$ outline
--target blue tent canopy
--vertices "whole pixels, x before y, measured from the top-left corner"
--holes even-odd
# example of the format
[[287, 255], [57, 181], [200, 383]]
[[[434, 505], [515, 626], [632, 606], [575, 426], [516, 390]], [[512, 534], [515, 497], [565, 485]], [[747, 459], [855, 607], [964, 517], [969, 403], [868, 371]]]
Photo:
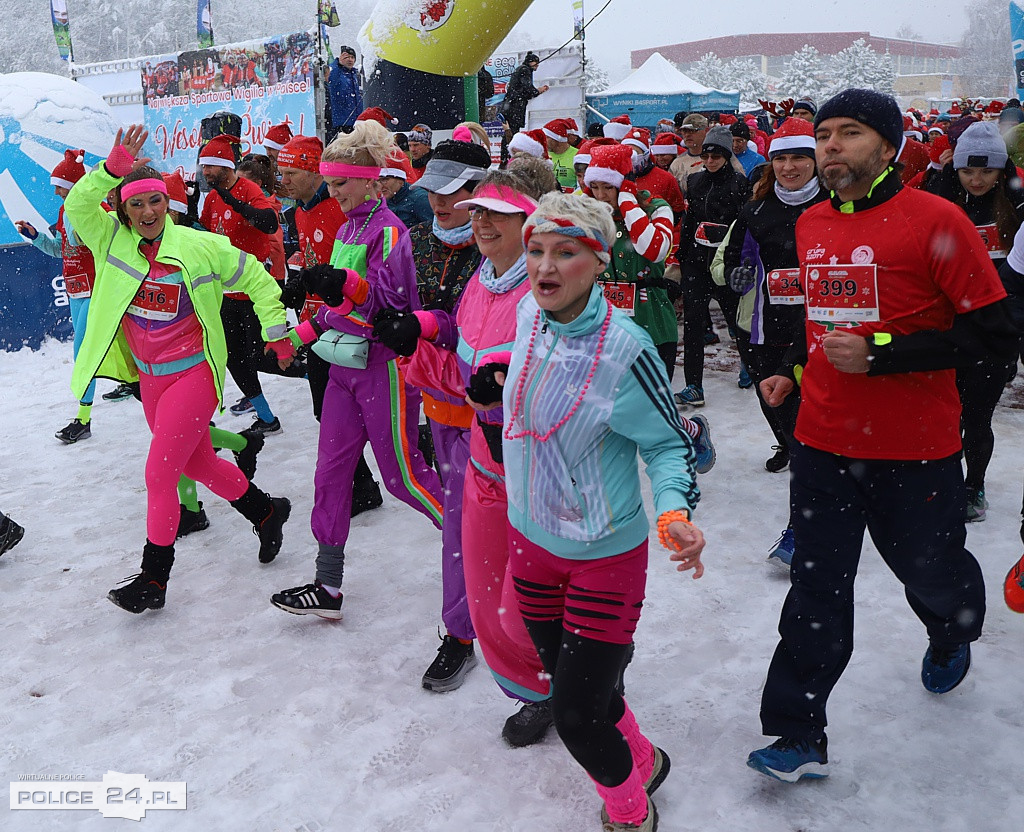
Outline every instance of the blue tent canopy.
[[[703, 86], [679, 71], [656, 51], [645, 63], [624, 80], [600, 93], [587, 95], [587, 105], [609, 119], [624, 113], [629, 115], [632, 123], [638, 126], [653, 127], [661, 118], [670, 118], [678, 111], [737, 111], [739, 104], [739, 92], [718, 90]], [[588, 124], [601, 120], [592, 112], [588, 112]]]

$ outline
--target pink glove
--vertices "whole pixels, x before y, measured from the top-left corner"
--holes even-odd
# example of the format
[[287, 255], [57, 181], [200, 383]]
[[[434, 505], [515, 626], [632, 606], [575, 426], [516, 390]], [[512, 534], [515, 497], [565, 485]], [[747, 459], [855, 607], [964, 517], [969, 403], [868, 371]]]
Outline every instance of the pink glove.
[[122, 178], [131, 172], [135, 159], [127, 149], [122, 145], [118, 145], [111, 153], [105, 161], [105, 166], [110, 174], [118, 178]]
[[273, 351], [279, 363], [280, 362], [287, 362], [294, 358], [296, 353], [296, 349], [290, 338], [286, 337], [275, 341], [268, 342], [267, 348]]

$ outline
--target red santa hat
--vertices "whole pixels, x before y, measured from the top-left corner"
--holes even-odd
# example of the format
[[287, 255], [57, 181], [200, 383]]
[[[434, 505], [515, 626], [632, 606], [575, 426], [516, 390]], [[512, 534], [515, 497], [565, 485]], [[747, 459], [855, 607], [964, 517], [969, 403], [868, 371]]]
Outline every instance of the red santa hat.
[[656, 134], [673, 133], [675, 132], [675, 127], [674, 123], [671, 119], [663, 118], [657, 122], [655, 129]]
[[998, 115], [1004, 109], [1005, 105], [1004, 103], [998, 100], [993, 100], [985, 107], [984, 112], [990, 115]]
[[280, 151], [283, 147], [293, 136], [290, 126], [286, 123], [282, 123], [273, 126], [266, 131], [262, 147]]
[[169, 209], [184, 214], [188, 213], [188, 198], [189, 192], [181, 175], [176, 172], [171, 173], [163, 173], [162, 177], [166, 186], [169, 203]]
[[554, 119], [543, 126], [542, 131], [545, 136], [559, 142], [567, 142], [569, 133], [568, 130], [569, 126], [565, 119]]
[[945, 132], [941, 124], [937, 123], [930, 126], [927, 131], [929, 135], [937, 134], [944, 135]]
[[570, 117], [563, 120], [566, 122], [568, 134], [576, 136], [582, 136], [582, 134], [578, 124], [575, 119]]
[[589, 165], [592, 159], [592, 152], [594, 147], [613, 145], [619, 144], [615, 140], [604, 137], [598, 137], [583, 142], [579, 147], [573, 159], [574, 165], [581, 164], [585, 164]]
[[943, 167], [940, 161], [940, 158], [944, 151], [950, 149], [950, 142], [948, 137], [943, 133], [934, 137], [929, 146], [929, 154], [930, 162], [929, 167], [935, 169], [940, 169]]
[[64, 158], [52, 171], [50, 180], [52, 185], [70, 189], [85, 175], [84, 158], [84, 150], [78, 149], [65, 149]]
[[650, 152], [650, 132], [645, 128], [637, 128], [633, 127], [621, 141], [623, 145], [638, 148], [642, 153]]
[[509, 151], [516, 151], [523, 152], [536, 157], [547, 159], [546, 136], [542, 130], [535, 129], [528, 131], [520, 131], [509, 141], [508, 146]]
[[904, 114], [903, 119], [903, 133], [904, 137], [914, 138], [920, 142], [923, 138], [915, 119], [912, 116]]
[[802, 155], [814, 158], [815, 154], [815, 144], [814, 129], [812, 124], [799, 118], [791, 117], [786, 119], [780, 128], [771, 136], [768, 151], [769, 160], [783, 154]]
[[318, 173], [323, 150], [322, 142], [315, 136], [299, 136], [292, 137], [281, 149], [278, 156], [277, 165], [279, 169], [294, 169]]
[[718, 123], [724, 126], [730, 126], [737, 122], [737, 117], [732, 114], [725, 113], [719, 115]]
[[212, 139], [201, 149], [198, 161], [199, 165], [220, 166], [236, 169], [234, 146], [240, 143], [239, 139], [229, 134], [220, 134]]
[[381, 177], [393, 177], [408, 181], [412, 173], [412, 166], [409, 158], [402, 149], [396, 146], [391, 151], [388, 156], [386, 164], [381, 170]]
[[629, 116], [624, 114], [612, 119], [603, 126], [603, 136], [621, 141], [628, 133], [632, 126]]
[[948, 111], [950, 115], [954, 115], [958, 116], [962, 114], [961, 109], [958, 102], [953, 102]]
[[376, 121], [386, 128], [390, 126], [396, 126], [398, 123], [398, 119], [392, 116], [380, 107], [375, 106], [364, 109], [362, 113], [355, 119], [356, 121], [371, 120]]
[[627, 175], [632, 172], [632, 152], [629, 147], [622, 145], [603, 145], [592, 148], [591, 154], [592, 158], [584, 177], [584, 184], [589, 187], [596, 182], [604, 183], [619, 189]]
[[666, 133], [658, 134], [650, 148], [651, 155], [679, 155], [680, 139], [673, 133]]

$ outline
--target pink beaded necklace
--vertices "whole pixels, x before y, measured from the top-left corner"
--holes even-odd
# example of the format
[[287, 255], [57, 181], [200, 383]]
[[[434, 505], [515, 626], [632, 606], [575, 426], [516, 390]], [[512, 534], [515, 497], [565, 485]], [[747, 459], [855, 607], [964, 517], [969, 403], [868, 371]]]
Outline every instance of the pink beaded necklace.
[[508, 421], [508, 425], [504, 433], [504, 438], [514, 440], [529, 436], [545, 443], [558, 430], [567, 423], [579, 407], [587, 392], [597, 368], [612, 315], [612, 306], [606, 302], [607, 310], [600, 332], [593, 361], [579, 395], [569, 411], [560, 421], [543, 434], [527, 429], [517, 433], [512, 433], [512, 427], [517, 417], [524, 415], [522, 407], [524, 393], [529, 371], [533, 358], [535, 341], [537, 336], [542, 312], [538, 309], [532, 328], [527, 349], [527, 355], [516, 386], [513, 409]]

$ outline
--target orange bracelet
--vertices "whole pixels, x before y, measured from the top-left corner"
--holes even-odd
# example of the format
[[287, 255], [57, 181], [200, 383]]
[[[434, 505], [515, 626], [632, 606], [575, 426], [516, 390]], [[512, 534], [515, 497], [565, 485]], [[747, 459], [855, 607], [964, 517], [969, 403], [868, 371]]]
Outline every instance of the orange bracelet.
[[657, 524], [658, 535], [661, 545], [668, 549], [679, 551], [680, 547], [677, 542], [668, 536], [668, 526], [674, 522], [681, 522], [692, 525], [688, 512], [679, 510], [671, 510], [660, 514]]

